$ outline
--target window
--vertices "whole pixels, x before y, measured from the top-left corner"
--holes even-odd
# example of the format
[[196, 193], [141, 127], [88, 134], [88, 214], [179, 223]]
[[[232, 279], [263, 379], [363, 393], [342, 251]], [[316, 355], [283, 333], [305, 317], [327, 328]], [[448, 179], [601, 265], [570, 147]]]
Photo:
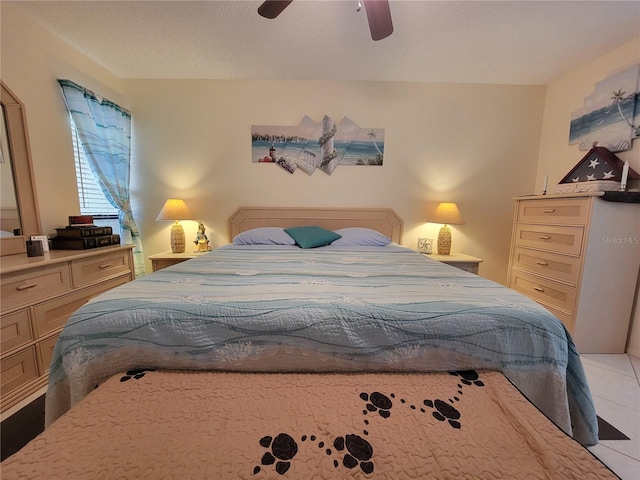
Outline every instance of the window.
[[[73, 120], [70, 124], [75, 148], [75, 160], [78, 167], [77, 184], [79, 196], [82, 202], [81, 212], [93, 216], [95, 224], [112, 226], [114, 233], [120, 234], [122, 244], [132, 244], [136, 275], [145, 273], [145, 264], [140, 235], [131, 210], [129, 181], [130, 173], [131, 115], [129, 111], [81, 86], [69, 80], [58, 79], [67, 108]], [[79, 142], [79, 137], [85, 145], [90, 140], [92, 147], [92, 151], [84, 151]], [[105, 196], [114, 201], [115, 208], [105, 201]], [[99, 169], [94, 169], [94, 160], [98, 163]], [[107, 188], [104, 194], [98, 184]]]
[[103, 226], [111, 226], [114, 233], [120, 233], [119, 219], [119, 214], [118, 209], [112, 206], [105, 196], [96, 180], [86, 159], [84, 149], [79, 140], [75, 124], [70, 115], [71, 127], [75, 162], [78, 193], [80, 205], [80, 214], [85, 215], [92, 215], [96, 225]]

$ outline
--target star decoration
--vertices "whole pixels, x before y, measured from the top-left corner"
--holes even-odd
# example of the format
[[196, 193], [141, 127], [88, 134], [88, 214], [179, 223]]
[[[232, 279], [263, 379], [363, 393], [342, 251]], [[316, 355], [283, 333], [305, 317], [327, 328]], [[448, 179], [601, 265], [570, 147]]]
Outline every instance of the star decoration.
[[615, 176], [612, 169], [608, 172], [604, 172], [603, 176], [603, 180], [604, 179], [614, 178]]
[[576, 183], [574, 182], [579, 182], [579, 177], [576, 177], [571, 179], [572, 181], [572, 182]]
[[595, 174], [589, 174], [591, 175], [587, 175], [587, 181], [593, 181], [597, 180], [595, 178]]
[[597, 165], [601, 164], [600, 163], [598, 160], [598, 158], [597, 157], [590, 161], [590, 163], [589, 167], [595, 169], [596, 169]]

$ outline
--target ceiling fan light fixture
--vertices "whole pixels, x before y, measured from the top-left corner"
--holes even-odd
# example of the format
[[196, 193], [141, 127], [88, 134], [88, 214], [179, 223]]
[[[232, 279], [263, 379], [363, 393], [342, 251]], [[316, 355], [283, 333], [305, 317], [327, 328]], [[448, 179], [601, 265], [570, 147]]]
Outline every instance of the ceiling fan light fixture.
[[259, 15], [269, 19], [274, 19], [294, 0], [266, 0], [259, 6], [258, 11]]
[[363, 0], [372, 38], [375, 41], [381, 40], [389, 36], [393, 33], [393, 26], [389, 4], [388, 0]]
[[[358, 0], [356, 11], [360, 12], [363, 2], [366, 12], [372, 39], [376, 41], [384, 39], [393, 33], [393, 26], [389, 4], [389, 0]], [[258, 7], [258, 13], [263, 17], [270, 19], [274, 19], [279, 15], [291, 4], [293, 0], [266, 0]]]

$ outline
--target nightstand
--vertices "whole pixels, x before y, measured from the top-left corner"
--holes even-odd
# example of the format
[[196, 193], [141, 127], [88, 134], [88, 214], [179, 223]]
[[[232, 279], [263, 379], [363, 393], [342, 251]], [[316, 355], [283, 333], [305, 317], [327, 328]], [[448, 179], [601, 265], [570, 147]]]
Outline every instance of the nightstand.
[[449, 255], [425, 254], [428, 257], [440, 262], [456, 267], [460, 269], [477, 275], [479, 271], [479, 263], [483, 262], [483, 259], [460, 253], [453, 253]]
[[163, 252], [161, 253], [155, 254], [148, 257], [152, 263], [152, 271], [154, 272], [185, 261], [196, 257], [206, 252], [199, 253], [195, 252], [171, 253], [173, 252]]

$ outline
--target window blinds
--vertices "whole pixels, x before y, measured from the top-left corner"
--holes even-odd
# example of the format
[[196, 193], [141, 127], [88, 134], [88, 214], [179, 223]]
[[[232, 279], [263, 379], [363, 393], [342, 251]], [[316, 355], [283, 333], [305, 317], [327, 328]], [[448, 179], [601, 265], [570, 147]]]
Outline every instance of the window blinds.
[[118, 210], [111, 205], [105, 197], [92, 172], [86, 160], [84, 149], [79, 140], [75, 124], [72, 118], [70, 117], [76, 171], [77, 185], [80, 204], [80, 214], [85, 215], [91, 215], [96, 219], [107, 219], [118, 218]]

